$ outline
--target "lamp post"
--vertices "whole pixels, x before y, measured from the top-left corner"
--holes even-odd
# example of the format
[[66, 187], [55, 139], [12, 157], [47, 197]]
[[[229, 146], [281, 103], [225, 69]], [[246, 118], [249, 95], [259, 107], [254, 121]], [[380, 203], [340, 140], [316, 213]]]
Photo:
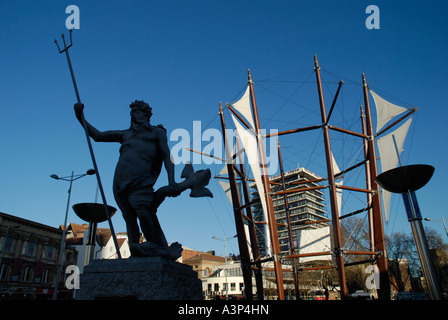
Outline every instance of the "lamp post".
[[428, 218], [424, 218], [424, 220], [429, 221], [439, 222], [443, 223], [445, 231], [447, 235], [448, 238], [448, 230], [443, 216], [441, 216], [442, 221]]
[[234, 236], [230, 238], [226, 237], [222, 238], [218, 238], [214, 236], [213, 235], [212, 239], [217, 240], [219, 240], [224, 241], [225, 257], [225, 268], [224, 272], [225, 276], [226, 292], [226, 299], [228, 299], [228, 291], [227, 274], [227, 251], [226, 249], [227, 245], [227, 241], [229, 240], [237, 237], [237, 235], [234, 235]]
[[66, 232], [67, 226], [67, 222], [69, 207], [72, 188], [73, 181], [77, 180], [87, 175], [92, 175], [96, 173], [95, 169], [90, 169], [84, 174], [73, 175], [75, 174], [72, 170], [71, 176], [60, 177], [54, 173], [50, 177], [57, 180], [69, 181], [70, 183], [68, 193], [68, 197], [65, 216], [63, 233], [61, 243], [58, 266], [53, 296], [53, 300], [56, 300], [57, 298], [58, 289], [62, 264], [62, 260], [64, 251]]
[[422, 223], [422, 219], [415, 192], [426, 184], [431, 178], [434, 172], [435, 168], [429, 165], [414, 165], [402, 166], [400, 156], [395, 137], [393, 134], [392, 136], [398, 160], [399, 167], [385, 171], [375, 178], [378, 184], [388, 191], [396, 193], [401, 193], [403, 198], [407, 216], [410, 224], [421, 266], [427, 284], [429, 296], [431, 300], [443, 300], [443, 296], [440, 288], [432, 261], [430, 256], [429, 249], [424, 229]]

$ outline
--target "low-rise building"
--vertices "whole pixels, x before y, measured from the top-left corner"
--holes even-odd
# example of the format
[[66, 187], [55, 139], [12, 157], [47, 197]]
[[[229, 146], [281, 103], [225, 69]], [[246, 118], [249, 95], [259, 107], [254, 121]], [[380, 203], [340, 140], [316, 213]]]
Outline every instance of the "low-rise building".
[[198, 272], [198, 278], [201, 279], [210, 276], [214, 267], [221, 265], [225, 262], [225, 258], [220, 256], [216, 256], [210, 252], [206, 253], [202, 252], [197, 252], [197, 254], [187, 259], [183, 259], [182, 263], [192, 266], [194, 271]]
[[[53, 227], [0, 212], [0, 299], [51, 299], [53, 295], [59, 260], [59, 255], [62, 239], [62, 230], [58, 228]], [[75, 263], [77, 258], [77, 252], [73, 247], [67, 246], [64, 252], [62, 262], [61, 273], [63, 273], [67, 266]], [[59, 292], [59, 297], [69, 297], [71, 293], [62, 289]], [[61, 275], [60, 280], [63, 281], [65, 276]]]
[[[88, 261], [86, 257], [86, 250], [89, 228], [88, 224], [78, 225], [80, 224], [71, 223], [67, 225], [66, 240], [67, 244], [75, 248], [79, 254], [76, 262], [81, 274], [84, 268]], [[96, 231], [94, 254], [93, 259], [117, 259], [118, 257], [110, 228], [97, 228]], [[116, 233], [117, 240], [122, 258], [126, 258], [130, 257], [130, 250], [126, 232]], [[61, 230], [64, 226], [60, 226]]]

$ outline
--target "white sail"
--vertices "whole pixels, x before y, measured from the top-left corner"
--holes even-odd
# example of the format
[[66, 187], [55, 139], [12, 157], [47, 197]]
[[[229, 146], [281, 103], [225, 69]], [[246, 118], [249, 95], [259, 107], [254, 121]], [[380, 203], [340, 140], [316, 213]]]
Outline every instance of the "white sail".
[[369, 90], [375, 102], [377, 114], [377, 123], [376, 132], [379, 132], [383, 126], [393, 118], [398, 115], [408, 110], [407, 109], [393, 104], [385, 100], [378, 95], [372, 90]]
[[250, 93], [249, 86], [247, 86], [247, 88], [242, 98], [236, 102], [232, 104], [235, 109], [247, 120], [252, 127], [253, 130], [255, 127], [253, 118], [252, 113], [250, 98]]
[[[241, 141], [245, 150], [246, 154], [250, 167], [252, 171], [262, 207], [264, 220], [267, 224], [269, 222], [267, 212], [268, 214], [264, 186], [262, 182], [260, 165], [259, 161], [258, 146], [256, 138], [247, 130], [241, 125], [234, 115], [231, 115], [236, 127], [237, 134]], [[271, 256], [271, 241], [269, 228], [266, 223], [265, 233], [266, 249], [266, 255]]]
[[244, 225], [244, 230], [246, 238], [249, 255], [250, 259], [252, 260], [254, 259], [252, 247], [250, 233], [249, 226], [246, 222]]
[[[342, 189], [336, 188], [337, 201], [338, 207], [338, 214], [341, 215], [342, 201]], [[333, 153], [331, 153], [332, 159], [333, 169], [334, 175], [335, 175], [341, 172], [337, 164], [333, 155]], [[334, 183], [338, 186], [342, 186], [343, 184], [343, 178], [339, 179]]]
[[[399, 155], [402, 150], [406, 136], [412, 120], [412, 118], [410, 118], [401, 126], [391, 133], [381, 138], [377, 139], [377, 145], [379, 150], [381, 161], [381, 171], [384, 172], [388, 170], [396, 168], [398, 164], [399, 160]], [[389, 207], [391, 195], [389, 191], [382, 189], [383, 204], [385, 212], [385, 220], [387, 224], [389, 215]], [[397, 147], [395, 149], [394, 137]], [[398, 150], [398, 155], [397, 152], [397, 148]]]
[[[331, 251], [330, 230], [329, 226], [325, 226], [317, 229], [300, 229], [296, 231], [297, 237], [298, 246], [299, 254], [312, 253], [327, 252]], [[331, 254], [326, 255], [314, 256], [307, 257], [303, 257], [299, 258], [298, 262], [300, 263], [312, 261], [317, 260], [332, 260]]]
[[218, 175], [218, 176], [227, 175], [228, 173], [227, 165], [224, 165], [222, 169]]
[[[249, 227], [247, 223], [244, 223], [244, 226], [243, 226], [247, 242], [248, 249], [250, 258], [253, 259], [253, 253], [251, 244]], [[232, 202], [232, 198], [230, 186], [230, 183], [224, 180], [220, 179], [218, 181], [228, 198], [230, 202], [231, 204]], [[241, 182], [237, 182], [237, 187], [239, 194], [241, 203], [243, 203], [242, 200], [242, 187]], [[227, 175], [228, 173], [227, 165], [225, 165], [219, 174], [218, 177]]]
[[218, 180], [218, 181], [228, 198], [231, 203], [232, 203], [232, 199], [230, 187], [230, 183], [227, 182], [221, 179]]

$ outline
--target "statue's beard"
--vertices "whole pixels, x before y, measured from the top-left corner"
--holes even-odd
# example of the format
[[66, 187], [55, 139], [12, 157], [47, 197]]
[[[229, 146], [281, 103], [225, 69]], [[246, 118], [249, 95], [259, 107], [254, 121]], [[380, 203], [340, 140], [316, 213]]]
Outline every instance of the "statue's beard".
[[149, 119], [143, 118], [133, 118], [135, 117], [131, 118], [131, 127], [130, 125], [131, 130], [135, 131], [136, 132], [140, 132], [146, 129], [150, 128], [150, 126]]

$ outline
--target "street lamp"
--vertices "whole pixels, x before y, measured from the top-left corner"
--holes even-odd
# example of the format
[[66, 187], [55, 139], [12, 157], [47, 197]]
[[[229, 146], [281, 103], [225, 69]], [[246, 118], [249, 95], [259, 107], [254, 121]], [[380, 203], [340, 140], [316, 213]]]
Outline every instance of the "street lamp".
[[224, 272], [225, 276], [226, 292], [226, 299], [228, 299], [228, 291], [227, 274], [227, 251], [226, 249], [227, 245], [227, 241], [229, 240], [237, 237], [237, 235], [233, 235], [235, 236], [229, 238], [227, 237], [222, 238], [218, 238], [215, 236], [211, 237], [213, 238], [211, 239], [224, 241], [224, 246], [225, 252], [224, 257], [225, 255], [225, 268]]
[[66, 233], [67, 225], [67, 221], [68, 213], [73, 181], [77, 180], [87, 175], [93, 175], [97, 172], [93, 169], [89, 169], [85, 174], [79, 174], [75, 176], [73, 170], [71, 176], [60, 177], [53, 173], [50, 177], [57, 180], [69, 181], [70, 183], [68, 193], [68, 197], [66, 210], [65, 217], [63, 233], [61, 243], [57, 273], [54, 291], [53, 296], [53, 300], [57, 300], [57, 295], [62, 265], [62, 261], [64, 250]]
[[429, 221], [439, 222], [443, 223], [447, 236], [448, 238], [448, 231], [447, 227], [445, 223], [444, 217], [442, 215], [441, 218], [442, 220], [441, 221], [439, 220], [432, 219], [428, 218], [424, 218], [424, 220]]

